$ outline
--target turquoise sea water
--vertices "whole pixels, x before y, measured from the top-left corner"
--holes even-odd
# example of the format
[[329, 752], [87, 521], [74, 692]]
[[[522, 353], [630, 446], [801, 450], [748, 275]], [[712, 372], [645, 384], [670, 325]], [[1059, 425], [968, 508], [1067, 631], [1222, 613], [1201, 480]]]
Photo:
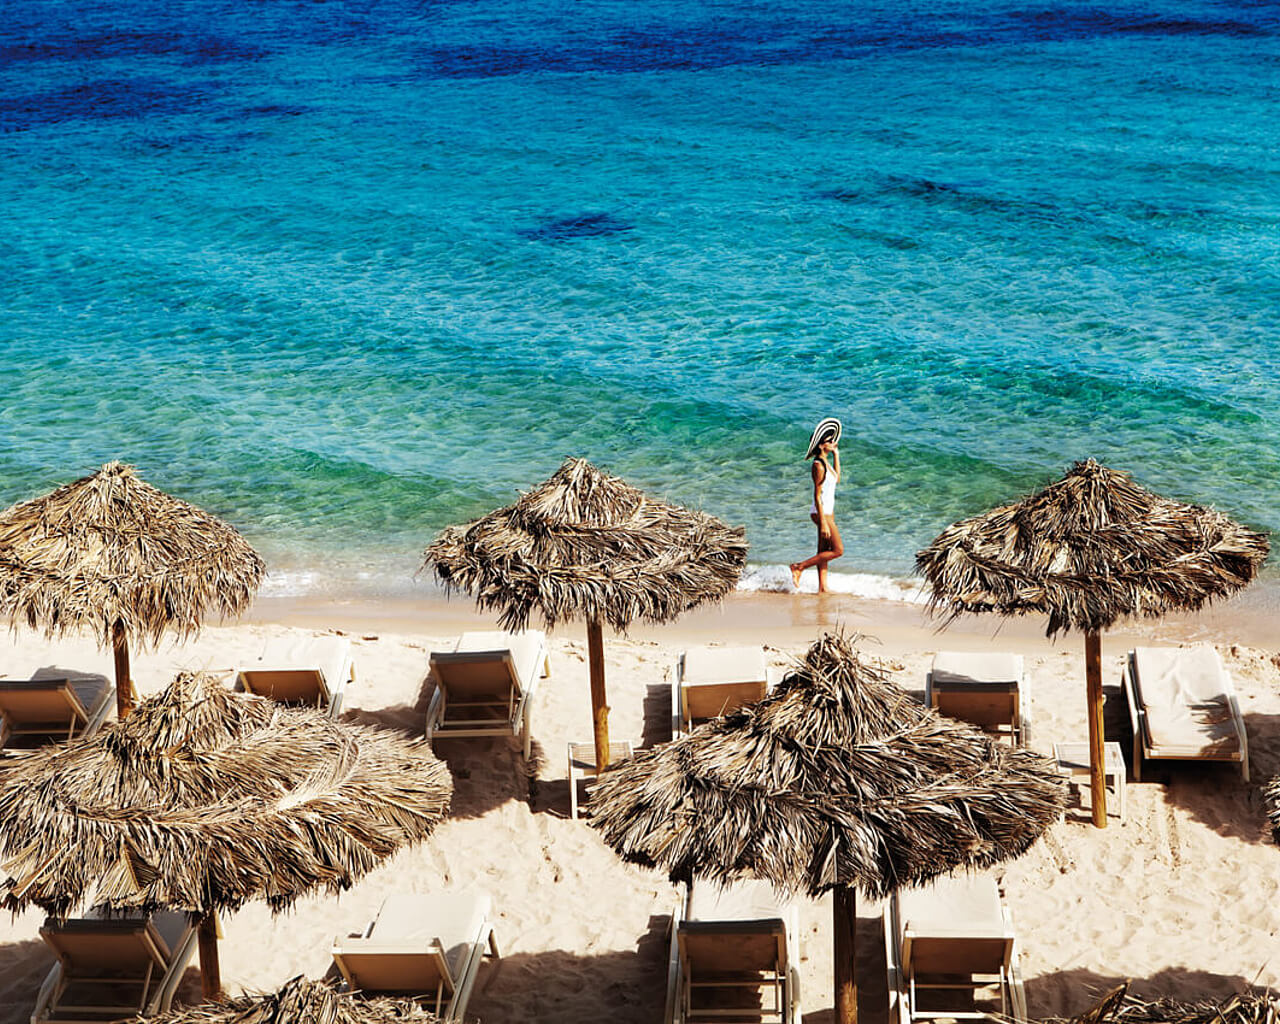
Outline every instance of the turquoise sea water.
[[813, 422], [832, 413], [846, 424], [838, 508], [849, 574], [906, 577], [915, 551], [952, 520], [1036, 488], [1091, 455], [1172, 496], [1218, 506], [1257, 528], [1280, 529], [1280, 145], [1280, 7], [1273, 3], [1176, 0], [1158, 3], [767, 2], [320, 2], [8, 0], [0, 27], [0, 503], [25, 499], [118, 457], [147, 479], [232, 521], [265, 555], [275, 593], [334, 588], [410, 594], [421, 549], [440, 527], [480, 514], [545, 478], [566, 455], [584, 455], [649, 490], [747, 526], [758, 582], [813, 548], [804, 448]]

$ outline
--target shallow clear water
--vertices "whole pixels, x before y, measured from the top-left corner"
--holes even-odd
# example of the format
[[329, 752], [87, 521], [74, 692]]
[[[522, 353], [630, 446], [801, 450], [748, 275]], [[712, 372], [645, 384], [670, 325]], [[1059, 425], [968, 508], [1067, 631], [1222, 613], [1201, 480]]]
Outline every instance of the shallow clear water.
[[0, 329], [6, 400], [0, 408], [0, 502], [21, 500], [120, 457], [153, 483], [233, 521], [269, 559], [277, 592], [336, 586], [408, 592], [421, 550], [440, 527], [487, 511], [549, 475], [565, 455], [583, 455], [657, 493], [746, 525], [756, 565], [779, 564], [811, 552], [805, 446], [813, 422], [832, 413], [846, 424], [838, 508], [848, 572], [905, 577], [916, 551], [950, 521], [1038, 487], [1091, 455], [1172, 496], [1218, 506], [1257, 528], [1280, 529], [1276, 482], [1280, 477], [1280, 158], [1273, 117], [1280, 94], [1280, 7], [1261, 3], [1068, 4], [838, 3], [443, 3], [9, 2], [0, 29]]

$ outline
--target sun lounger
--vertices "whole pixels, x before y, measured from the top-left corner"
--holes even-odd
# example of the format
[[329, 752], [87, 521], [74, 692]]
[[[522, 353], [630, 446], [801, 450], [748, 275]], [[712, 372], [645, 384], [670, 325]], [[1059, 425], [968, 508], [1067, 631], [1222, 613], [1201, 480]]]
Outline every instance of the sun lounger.
[[336, 718], [340, 712], [346, 686], [354, 681], [355, 673], [350, 641], [345, 637], [330, 635], [299, 637], [286, 635], [269, 639], [257, 660], [238, 669], [236, 673], [236, 688], [270, 698], [285, 704], [328, 708], [331, 717]]
[[423, 999], [443, 1021], [462, 1020], [483, 958], [500, 956], [489, 915], [491, 899], [485, 894], [469, 893], [428, 895], [401, 893], [387, 898], [373, 922], [360, 934], [335, 937], [331, 956], [349, 989], [369, 993], [406, 995]]
[[801, 1012], [798, 980], [799, 952], [798, 913], [794, 904], [781, 904], [771, 888], [764, 882], [740, 882], [723, 889], [710, 883], [696, 881], [690, 887], [685, 905], [674, 914], [665, 1021], [669, 1024], [693, 1024], [704, 1021], [800, 1022]]
[[1249, 781], [1249, 767], [1247, 734], [1232, 682], [1215, 649], [1205, 644], [1186, 648], [1136, 648], [1129, 653], [1123, 676], [1123, 685], [1129, 708], [1134, 740], [1133, 770], [1136, 781], [1141, 779], [1142, 758], [1239, 762], [1244, 780]]
[[550, 664], [543, 632], [533, 629], [520, 632], [483, 631], [463, 633], [452, 652], [433, 652], [430, 656], [430, 672], [435, 684], [426, 715], [426, 739], [453, 737], [514, 736], [521, 741], [525, 758], [530, 757], [532, 697], [539, 679], [550, 674]]
[[65, 741], [94, 733], [110, 713], [115, 693], [115, 686], [103, 676], [86, 675], [79, 678], [54, 678], [18, 680], [0, 680], [0, 751], [10, 746], [15, 739], [27, 745]]
[[1010, 738], [1014, 746], [1026, 746], [1029, 738], [1030, 720], [1024, 661], [1021, 655], [983, 652], [940, 652], [935, 655], [932, 668], [926, 679], [926, 703], [943, 714]]
[[185, 913], [165, 912], [145, 917], [87, 917], [58, 923], [49, 918], [39, 932], [58, 960], [41, 986], [31, 1018], [32, 1024], [69, 1024], [73, 1022], [117, 1020], [167, 1011], [197, 946], [197, 932]]
[[764, 650], [760, 646], [744, 647], [693, 647], [678, 656], [672, 675], [672, 737], [680, 736], [695, 724], [733, 711], [745, 704], [760, 700], [768, 693], [769, 683]]
[[[892, 1024], [911, 1024], [915, 1021], [939, 1019], [960, 1020], [984, 1019], [996, 1013], [1019, 1020], [1026, 1020], [1025, 992], [1018, 967], [1013, 927], [992, 876], [944, 876], [926, 887], [895, 893], [884, 905], [884, 926]], [[987, 1007], [986, 989], [998, 989]]]

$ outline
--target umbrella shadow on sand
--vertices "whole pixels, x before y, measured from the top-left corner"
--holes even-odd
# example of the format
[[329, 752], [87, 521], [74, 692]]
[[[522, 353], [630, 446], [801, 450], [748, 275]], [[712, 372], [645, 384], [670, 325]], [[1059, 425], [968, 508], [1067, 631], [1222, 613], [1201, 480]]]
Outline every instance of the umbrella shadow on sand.
[[1262, 789], [1271, 778], [1280, 772], [1280, 716], [1251, 713], [1243, 716], [1249, 741], [1250, 781], [1244, 782], [1238, 765], [1190, 761], [1146, 762], [1142, 780], [1163, 783], [1165, 800], [1185, 811], [1189, 816], [1220, 835], [1252, 843], [1272, 843], [1272, 839]]
[[[856, 932], [860, 940], [854, 950], [855, 971], [857, 979], [858, 1024], [890, 1024], [888, 981], [884, 944], [883, 917], [878, 913], [857, 916]], [[817, 987], [800, 985], [803, 1008], [803, 1024], [836, 1024], [836, 1013], [825, 977], [818, 981]], [[805, 941], [819, 941], [818, 932], [801, 933], [801, 960], [805, 960]]]
[[[515, 743], [505, 738], [470, 737], [453, 739], [437, 737], [432, 752], [450, 768], [454, 785], [449, 817], [463, 819], [479, 818], [508, 802], [534, 802], [538, 790], [537, 773], [545, 759], [542, 749], [535, 738], [530, 760], [526, 763]], [[414, 705], [405, 703], [379, 708], [347, 708], [340, 717], [343, 722], [377, 727], [398, 732], [407, 740], [420, 740], [424, 736], [426, 711], [435, 685], [425, 677]], [[566, 784], [564, 802], [567, 810], [568, 800]]]
[[468, 1017], [488, 1021], [525, 1021], [530, 1023], [599, 1020], [604, 1011], [611, 1024], [644, 1024], [661, 1018], [665, 1000], [670, 917], [666, 915], [650, 917], [647, 932], [637, 937], [634, 950], [617, 950], [593, 957], [561, 949], [531, 953], [505, 950], [497, 963], [483, 967], [468, 1007]]
[[0, 995], [0, 1024], [26, 1024], [34, 1006], [40, 986], [55, 961], [51, 950], [42, 940], [35, 939], [0, 944]]
[[429, 674], [423, 676], [413, 703], [403, 703], [374, 708], [346, 706], [340, 717], [343, 721], [400, 731], [408, 741], [420, 739], [425, 735], [426, 714], [435, 686]]

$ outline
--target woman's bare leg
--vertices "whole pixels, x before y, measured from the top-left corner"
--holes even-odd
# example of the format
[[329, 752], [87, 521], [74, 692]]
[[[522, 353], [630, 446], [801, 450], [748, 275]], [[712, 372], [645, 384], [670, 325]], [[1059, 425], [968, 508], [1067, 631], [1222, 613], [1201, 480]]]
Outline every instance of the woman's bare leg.
[[792, 563], [789, 567], [792, 573], [794, 583], [798, 590], [801, 572], [806, 569], [814, 566], [818, 566], [819, 592], [826, 592], [826, 572], [828, 563], [843, 554], [843, 548], [838, 529], [831, 517], [826, 517], [830, 535], [824, 540], [822, 533], [822, 523], [817, 514], [811, 514], [811, 518], [818, 527], [817, 553], [810, 558], [798, 563]]
[[814, 558], [822, 558], [817, 564], [819, 594], [827, 592], [827, 579], [829, 563], [843, 554], [843, 548], [838, 529], [833, 519], [828, 517], [829, 534], [824, 549]]
[[[798, 590], [802, 571], [816, 564], [816, 557], [807, 559], [800, 562], [790, 563], [789, 568], [793, 578], [793, 584]], [[821, 521], [817, 513], [811, 513], [810, 518], [818, 528], [818, 542], [817, 549], [820, 554], [823, 550], [821, 532]]]

